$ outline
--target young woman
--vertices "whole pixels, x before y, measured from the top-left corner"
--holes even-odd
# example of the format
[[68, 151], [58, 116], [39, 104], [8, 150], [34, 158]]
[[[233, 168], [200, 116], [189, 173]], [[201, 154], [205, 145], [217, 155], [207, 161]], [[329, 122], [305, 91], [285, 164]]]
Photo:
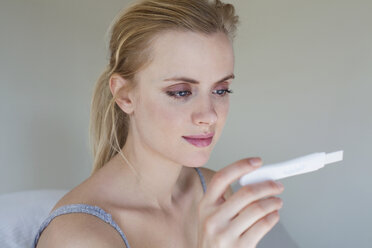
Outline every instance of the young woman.
[[35, 238], [35, 247], [135, 247], [196, 247], [200, 248], [219, 247], [255, 247], [260, 240], [279, 221], [278, 210], [281, 206], [280, 198], [273, 196], [283, 192], [283, 186], [271, 181], [243, 187], [234, 194], [229, 186], [234, 181], [262, 164], [260, 158], [245, 158], [227, 166], [218, 172], [202, 167], [207, 161], [222, 132], [229, 109], [229, 94], [234, 75], [234, 54], [232, 44], [238, 20], [232, 5], [223, 3], [218, 0], [146, 0], [134, 3], [117, 17], [112, 28], [110, 44], [110, 62], [98, 81], [93, 97], [91, 113], [91, 130], [94, 155], [94, 168], [91, 176], [64, 196], [55, 206]]

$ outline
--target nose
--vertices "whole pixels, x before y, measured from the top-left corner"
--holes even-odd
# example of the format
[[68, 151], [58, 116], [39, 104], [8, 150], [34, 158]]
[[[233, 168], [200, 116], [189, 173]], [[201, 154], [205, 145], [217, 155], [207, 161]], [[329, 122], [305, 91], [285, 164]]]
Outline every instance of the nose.
[[195, 110], [192, 116], [192, 117], [194, 124], [204, 126], [210, 126], [215, 124], [217, 120], [217, 114], [215, 110], [215, 107], [212, 100], [207, 97], [195, 104]]

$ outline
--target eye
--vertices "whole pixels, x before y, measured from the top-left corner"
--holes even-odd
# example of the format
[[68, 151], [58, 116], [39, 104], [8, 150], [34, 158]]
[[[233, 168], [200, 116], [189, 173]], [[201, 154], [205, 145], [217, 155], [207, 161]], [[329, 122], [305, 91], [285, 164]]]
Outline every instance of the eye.
[[166, 93], [170, 96], [176, 98], [176, 99], [181, 98], [185, 98], [187, 96], [193, 94], [189, 91], [167, 91]]
[[221, 89], [214, 91], [218, 94], [216, 95], [222, 96], [226, 96], [224, 95], [232, 93], [234, 92], [230, 89]]
[[[166, 93], [170, 96], [177, 99], [186, 99], [189, 95], [193, 94], [191, 92], [186, 90], [187, 91], [167, 91]], [[233, 91], [229, 89], [221, 89], [213, 91], [216, 92], [217, 95], [222, 97], [230, 93], [233, 93]]]

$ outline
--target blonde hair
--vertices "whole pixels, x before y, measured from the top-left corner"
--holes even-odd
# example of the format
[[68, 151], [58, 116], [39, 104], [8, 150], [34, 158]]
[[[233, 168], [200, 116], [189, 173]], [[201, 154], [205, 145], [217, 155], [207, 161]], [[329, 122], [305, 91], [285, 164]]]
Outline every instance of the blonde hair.
[[219, 32], [225, 33], [231, 41], [236, 36], [236, 29], [239, 19], [232, 4], [226, 4], [218, 0], [144, 0], [135, 2], [118, 14], [110, 28], [109, 63], [97, 81], [94, 91], [91, 105], [90, 128], [90, 141], [94, 157], [92, 174], [102, 167], [113, 157], [119, 153], [125, 158], [121, 151], [126, 141], [129, 125], [129, 116], [119, 108], [115, 102], [118, 94], [112, 95], [109, 86], [109, 79], [115, 73], [128, 80], [129, 86], [123, 90], [130, 90], [135, 88], [135, 75], [150, 62], [151, 50], [151, 40], [160, 32], [169, 30], [190, 31], [208, 34]]

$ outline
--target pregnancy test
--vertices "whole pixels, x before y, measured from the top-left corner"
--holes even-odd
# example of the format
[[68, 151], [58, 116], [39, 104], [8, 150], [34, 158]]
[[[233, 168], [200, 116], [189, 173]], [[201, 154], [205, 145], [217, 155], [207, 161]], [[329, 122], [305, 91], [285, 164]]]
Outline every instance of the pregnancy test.
[[327, 164], [334, 163], [343, 160], [343, 150], [335, 152], [326, 154], [325, 152], [314, 153], [283, 162], [263, 166], [243, 176], [239, 180], [239, 184], [242, 186], [249, 184], [256, 183], [268, 180], [276, 180], [292, 176], [306, 173], [314, 171], [323, 168]]

